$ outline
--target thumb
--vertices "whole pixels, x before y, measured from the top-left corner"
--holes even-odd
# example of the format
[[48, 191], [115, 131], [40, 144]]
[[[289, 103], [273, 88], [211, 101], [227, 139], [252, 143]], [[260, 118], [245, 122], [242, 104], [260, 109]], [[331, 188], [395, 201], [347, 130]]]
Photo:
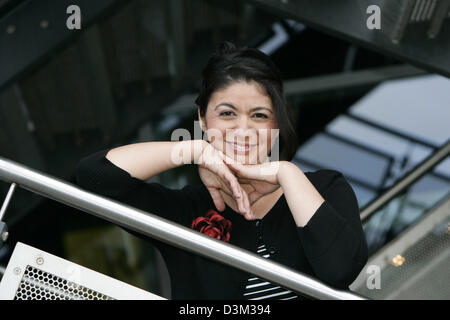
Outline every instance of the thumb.
[[228, 162], [225, 162], [230, 170], [233, 171], [238, 178], [241, 179], [249, 181], [248, 179], [254, 179], [258, 177], [258, 170], [257, 166], [249, 165], [244, 165], [232, 160]]

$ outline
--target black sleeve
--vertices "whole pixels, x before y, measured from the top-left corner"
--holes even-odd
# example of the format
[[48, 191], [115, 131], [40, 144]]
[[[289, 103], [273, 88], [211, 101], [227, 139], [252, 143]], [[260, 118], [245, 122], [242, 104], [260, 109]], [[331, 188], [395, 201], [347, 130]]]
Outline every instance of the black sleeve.
[[110, 148], [92, 154], [80, 160], [77, 166], [76, 173], [76, 181], [79, 186], [87, 190], [100, 195], [105, 196], [134, 207], [184, 225], [189, 224], [189, 216], [192, 210], [192, 198], [190, 195], [191, 190], [188, 185], [181, 189], [170, 189], [158, 183], [149, 183], [133, 177], [126, 171], [116, 166], [105, 157]]
[[308, 222], [306, 226], [298, 228], [298, 233], [301, 239], [306, 255], [315, 275], [324, 282], [338, 289], [346, 289], [356, 278], [368, 260], [368, 249], [366, 239], [362, 227], [357, 199], [352, 188], [340, 172], [332, 170], [323, 170], [324, 176], [328, 181], [325, 187], [320, 192], [325, 200]]

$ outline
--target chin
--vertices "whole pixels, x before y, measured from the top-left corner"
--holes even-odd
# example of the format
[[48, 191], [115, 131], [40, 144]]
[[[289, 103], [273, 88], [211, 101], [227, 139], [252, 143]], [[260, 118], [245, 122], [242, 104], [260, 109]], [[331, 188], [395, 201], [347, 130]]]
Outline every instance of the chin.
[[[257, 154], [227, 154], [228, 157], [232, 159], [233, 159], [239, 163], [247, 165], [256, 164], [261, 164], [262, 162], [258, 156]], [[263, 159], [263, 161], [268, 161], [265, 159]]]

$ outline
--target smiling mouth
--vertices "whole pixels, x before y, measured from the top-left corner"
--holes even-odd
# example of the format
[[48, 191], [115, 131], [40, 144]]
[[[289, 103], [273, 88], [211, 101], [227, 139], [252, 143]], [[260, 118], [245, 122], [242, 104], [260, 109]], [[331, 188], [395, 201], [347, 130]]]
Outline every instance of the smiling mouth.
[[243, 145], [231, 142], [226, 141], [226, 143], [230, 145], [234, 151], [238, 152], [242, 152], [246, 153], [250, 151], [250, 149], [256, 146], [256, 144], [245, 144]]

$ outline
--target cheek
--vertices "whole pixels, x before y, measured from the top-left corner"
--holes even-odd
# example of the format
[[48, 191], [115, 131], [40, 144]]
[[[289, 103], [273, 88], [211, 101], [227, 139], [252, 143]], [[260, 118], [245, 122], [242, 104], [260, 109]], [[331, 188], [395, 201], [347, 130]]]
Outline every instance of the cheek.
[[213, 128], [211, 124], [210, 128], [208, 128], [204, 134], [205, 134], [207, 139], [216, 149], [223, 150], [224, 132], [222, 129], [214, 127]]
[[208, 141], [212, 144], [217, 147], [220, 147], [224, 142], [224, 134], [222, 131], [215, 129], [208, 129], [207, 132]]
[[259, 144], [263, 147], [271, 148], [269, 147], [271, 147], [272, 140], [273, 142], [276, 137], [275, 134], [276, 134], [276, 130], [275, 132], [272, 128], [266, 128], [259, 130], [258, 138]]

